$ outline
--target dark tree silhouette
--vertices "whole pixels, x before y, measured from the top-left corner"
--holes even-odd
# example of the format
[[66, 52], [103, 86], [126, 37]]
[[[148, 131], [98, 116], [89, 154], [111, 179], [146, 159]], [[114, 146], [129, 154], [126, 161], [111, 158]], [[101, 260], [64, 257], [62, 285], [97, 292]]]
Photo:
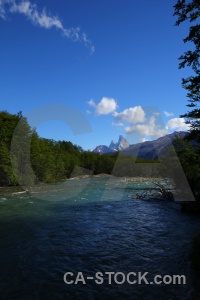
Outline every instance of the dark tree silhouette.
[[199, 60], [200, 56], [200, 25], [198, 22], [200, 15], [200, 0], [192, 0], [188, 1], [184, 0], [178, 0], [174, 8], [174, 15], [179, 17], [178, 18], [175, 25], [179, 25], [183, 22], [190, 22], [191, 26], [190, 27], [188, 36], [183, 39], [184, 43], [192, 43], [192, 50], [187, 50], [184, 54], [180, 56], [179, 60], [180, 60], [179, 68], [191, 67], [193, 73], [190, 77], [182, 79], [182, 85], [187, 91], [188, 102], [187, 106], [193, 108], [193, 109], [180, 116], [186, 118], [186, 123], [191, 124], [191, 136], [196, 138], [200, 141], [200, 109], [199, 105], [200, 99], [200, 64]]

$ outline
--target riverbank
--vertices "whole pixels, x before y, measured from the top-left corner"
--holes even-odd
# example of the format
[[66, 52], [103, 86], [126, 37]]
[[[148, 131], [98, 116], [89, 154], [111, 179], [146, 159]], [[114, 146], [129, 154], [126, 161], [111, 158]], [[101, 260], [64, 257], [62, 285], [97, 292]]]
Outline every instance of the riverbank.
[[[127, 182], [125, 183], [134, 182], [140, 182], [138, 183], [145, 182], [157, 182], [161, 181], [166, 183], [164, 184], [171, 184], [168, 179], [155, 178], [145, 177], [118, 177], [111, 175], [103, 173], [102, 174], [92, 175], [85, 175], [73, 177], [65, 180], [65, 181], [78, 180], [93, 178], [106, 178], [110, 180], [113, 180], [113, 182]], [[32, 192], [35, 190], [50, 190], [54, 191], [59, 189], [60, 188], [61, 188], [60, 182], [55, 182], [51, 183], [43, 183], [36, 185], [27, 187], [27, 191], [25, 188], [26, 187], [16, 186], [0, 187], [0, 196], [3, 196], [11, 194], [13, 195], [18, 194], [28, 193], [29, 191]]]
[[26, 191], [20, 186], [10, 186], [6, 187], [0, 187], [0, 196], [2, 196], [12, 194], [26, 193]]

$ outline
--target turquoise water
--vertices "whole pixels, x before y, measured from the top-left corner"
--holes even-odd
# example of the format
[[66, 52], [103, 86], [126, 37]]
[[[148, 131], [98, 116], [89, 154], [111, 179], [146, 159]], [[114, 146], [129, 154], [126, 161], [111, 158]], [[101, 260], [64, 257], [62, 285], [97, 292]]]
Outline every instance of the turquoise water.
[[[143, 201], [135, 199], [134, 195], [141, 189], [149, 187], [150, 183], [128, 183], [119, 180], [115, 181], [105, 178], [94, 178], [68, 181], [62, 188], [54, 192], [44, 191], [33, 194], [23, 194], [0, 197], [0, 299], [133, 299], [191, 299], [191, 293], [193, 289], [193, 273], [189, 259], [192, 238], [200, 231], [200, 221], [197, 217], [181, 214], [179, 204], [171, 202]], [[86, 280], [86, 284], [82, 283], [67, 285], [62, 278], [67, 271], [76, 274], [81, 271], [84, 277], [94, 276], [96, 272], [122, 272], [126, 274], [130, 272], [149, 272], [148, 278], [152, 279], [156, 275], [186, 275], [186, 285], [176, 285], [134, 284], [116, 284], [113, 279], [110, 285], [105, 274], [103, 284], [96, 284], [94, 280]]]

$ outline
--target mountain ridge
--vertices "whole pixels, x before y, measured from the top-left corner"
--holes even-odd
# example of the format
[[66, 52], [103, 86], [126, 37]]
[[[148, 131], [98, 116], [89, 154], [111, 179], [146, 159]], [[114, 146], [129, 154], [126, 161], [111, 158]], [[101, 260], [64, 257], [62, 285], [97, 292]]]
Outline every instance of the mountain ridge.
[[166, 150], [168, 146], [172, 145], [172, 142], [177, 138], [184, 138], [189, 134], [188, 132], [180, 131], [179, 132], [175, 131], [176, 132], [171, 133], [152, 141], [147, 141], [130, 145], [128, 143], [126, 139], [121, 135], [120, 134], [119, 139], [117, 143], [116, 143], [112, 140], [109, 146], [104, 145], [100, 145], [96, 147], [93, 151], [94, 152], [102, 154], [107, 153], [113, 153], [117, 151], [120, 151], [125, 154], [130, 154], [139, 158], [154, 159], [158, 159], [158, 157], [162, 157], [166, 155]]
[[171, 145], [174, 149], [174, 147], [172, 143], [176, 138], [180, 138], [183, 139], [190, 133], [182, 131], [178, 132], [176, 131], [172, 133], [171, 133], [152, 141], [146, 141], [141, 143], [130, 145], [123, 153], [132, 155], [139, 158], [150, 159], [157, 159], [163, 157], [164, 157], [168, 154], [168, 150]]

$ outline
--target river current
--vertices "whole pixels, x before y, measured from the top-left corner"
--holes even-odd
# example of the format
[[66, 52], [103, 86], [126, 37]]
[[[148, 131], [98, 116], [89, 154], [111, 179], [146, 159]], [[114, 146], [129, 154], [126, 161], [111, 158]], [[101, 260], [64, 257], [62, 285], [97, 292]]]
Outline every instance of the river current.
[[[61, 191], [59, 189], [53, 192], [49, 190], [38, 193], [0, 196], [0, 299], [40, 300], [51, 299], [137, 299], [158, 300], [192, 299], [194, 276], [190, 259], [191, 243], [194, 236], [200, 232], [200, 218], [181, 213], [179, 203], [164, 201], [145, 201], [136, 199], [135, 195], [142, 189], [146, 189], [152, 185], [146, 182], [128, 182], [121, 180], [112, 181], [108, 178], [89, 178], [91, 179], [72, 180], [65, 183]], [[151, 283], [156, 275], [164, 276], [184, 275], [186, 279], [186, 284], [159, 284]], [[129, 272], [133, 272], [129, 279], [133, 282], [137, 275], [147, 273], [148, 285], [142, 279], [141, 283], [130, 284], [126, 279]], [[96, 272], [101, 272], [103, 282], [95, 282]], [[71, 284], [65, 284], [64, 279], [65, 272], [70, 272], [66, 278], [75, 281]], [[110, 276], [105, 272], [114, 272]], [[78, 273], [79, 281], [75, 282]], [[122, 272], [115, 277], [116, 272]], [[86, 279], [91, 276], [95, 279]], [[125, 280], [122, 284], [124, 274]]]

